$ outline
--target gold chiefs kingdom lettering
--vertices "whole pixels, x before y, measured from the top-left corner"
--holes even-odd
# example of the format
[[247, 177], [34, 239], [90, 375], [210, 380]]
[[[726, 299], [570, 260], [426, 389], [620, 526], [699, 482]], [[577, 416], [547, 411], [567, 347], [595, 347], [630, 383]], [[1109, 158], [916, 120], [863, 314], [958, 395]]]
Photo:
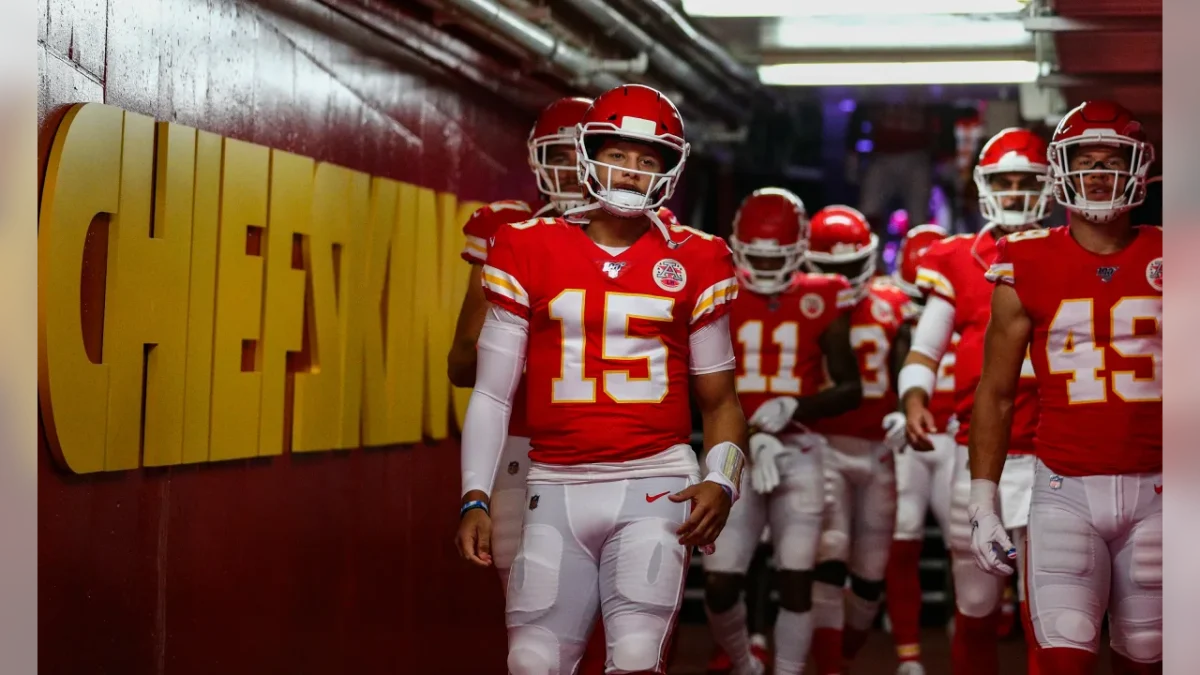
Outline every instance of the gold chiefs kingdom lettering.
[[52, 453], [68, 471], [86, 473], [309, 452], [411, 443], [448, 436], [451, 408], [461, 423], [469, 391], [451, 388], [444, 367], [468, 274], [458, 255], [463, 244], [460, 226], [482, 204], [284, 152], [90, 102], [70, 108], [57, 131], [47, 162], [39, 214], [39, 399]]

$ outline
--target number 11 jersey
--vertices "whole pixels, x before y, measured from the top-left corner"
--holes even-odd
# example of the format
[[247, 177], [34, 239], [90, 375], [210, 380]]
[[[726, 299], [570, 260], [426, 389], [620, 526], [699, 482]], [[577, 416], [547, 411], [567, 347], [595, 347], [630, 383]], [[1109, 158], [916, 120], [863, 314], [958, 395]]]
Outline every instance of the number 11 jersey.
[[689, 441], [691, 432], [689, 364], [691, 334], [726, 314], [738, 291], [730, 252], [723, 240], [686, 227], [672, 226], [672, 238], [685, 243], [672, 250], [656, 228], [650, 228], [627, 249], [614, 256], [594, 243], [582, 229], [561, 219], [542, 218], [499, 227], [483, 272], [484, 293], [491, 303], [529, 321], [526, 373], [527, 398], [533, 462], [564, 465], [626, 461], [647, 458]]
[[1041, 413], [1034, 442], [1036, 454], [1052, 471], [1067, 476], [1153, 473], [1162, 471], [1162, 231], [1157, 226], [1138, 226], [1136, 238], [1125, 249], [1110, 255], [1098, 255], [1080, 247], [1066, 226], [1009, 235], [998, 242], [996, 259], [986, 275], [989, 281], [1013, 286], [1032, 323], [1030, 356], [1037, 379]]

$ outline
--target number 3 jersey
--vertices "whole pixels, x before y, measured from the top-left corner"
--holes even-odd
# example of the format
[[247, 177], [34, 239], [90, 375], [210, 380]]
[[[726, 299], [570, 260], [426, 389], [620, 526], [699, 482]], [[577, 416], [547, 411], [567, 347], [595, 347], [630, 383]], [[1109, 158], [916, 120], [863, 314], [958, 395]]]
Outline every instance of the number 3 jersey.
[[[827, 435], [838, 435], [878, 441], [884, 438], [883, 417], [897, 409], [897, 394], [891, 378], [891, 351], [901, 326], [915, 311], [908, 296], [897, 287], [881, 280], [872, 280], [866, 294], [851, 310], [850, 344], [857, 358], [862, 386], [862, 401], [857, 408], [833, 417], [814, 421], [810, 426], [816, 432]], [[827, 375], [823, 375], [824, 384], [832, 385]]]
[[483, 274], [484, 292], [491, 303], [529, 321], [526, 372], [527, 402], [532, 449], [529, 457], [536, 462], [561, 465], [626, 461], [647, 458], [691, 440], [689, 341], [692, 333], [725, 315], [738, 293], [731, 253], [723, 240], [685, 227], [672, 227], [673, 237], [684, 244], [672, 250], [658, 231], [652, 227], [627, 249], [614, 256], [594, 243], [582, 229], [561, 219], [542, 218], [498, 228]]
[[854, 294], [847, 279], [838, 275], [797, 273], [788, 287], [778, 294], [768, 295], [742, 290], [731, 310], [731, 327], [738, 370], [736, 385], [743, 411], [748, 418], [766, 401], [779, 396], [807, 396], [817, 394], [824, 380], [823, 353], [818, 340], [840, 314], [855, 305]]
[[[996, 238], [990, 235], [963, 234], [946, 238], [931, 245], [922, 257], [917, 279], [918, 286], [950, 303], [955, 309], [953, 331], [959, 334], [954, 365], [955, 411], [959, 426], [954, 440], [960, 445], [968, 445], [971, 414], [975, 400], [974, 395], [982, 375], [985, 333], [991, 314], [991, 297], [993, 288], [985, 276], [987, 270], [975, 255], [990, 264], [996, 257]], [[1014, 454], [1026, 454], [1033, 451], [1033, 439], [1039, 416], [1037, 383], [1030, 361], [1026, 358], [1014, 405], [1008, 452]]]
[[1156, 226], [1139, 226], [1135, 240], [1118, 254], [1097, 255], [1079, 246], [1066, 226], [1011, 235], [999, 242], [997, 258], [987, 274], [989, 280], [1013, 286], [1032, 322], [1031, 356], [1040, 391], [1041, 415], [1034, 444], [1039, 458], [1055, 473], [1074, 476], [1162, 472], [1162, 231]]

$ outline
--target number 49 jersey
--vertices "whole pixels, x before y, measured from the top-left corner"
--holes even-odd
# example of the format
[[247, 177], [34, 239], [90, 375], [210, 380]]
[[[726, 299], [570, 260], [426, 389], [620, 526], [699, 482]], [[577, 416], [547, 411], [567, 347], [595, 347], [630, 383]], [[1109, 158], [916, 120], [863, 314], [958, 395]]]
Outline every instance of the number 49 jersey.
[[557, 465], [637, 460], [649, 457], [690, 440], [690, 335], [725, 314], [738, 293], [731, 253], [723, 240], [679, 225], [671, 228], [675, 234], [691, 235], [681, 247], [672, 250], [657, 230], [651, 228], [629, 248], [615, 256], [598, 247], [581, 228], [560, 219], [542, 218], [498, 228], [483, 274], [484, 293], [492, 303], [529, 321], [526, 379], [532, 461]]
[[742, 290], [731, 308], [731, 326], [738, 369], [736, 385], [743, 411], [748, 419], [766, 401], [779, 396], [805, 396], [817, 394], [824, 380], [823, 356], [819, 338], [840, 314], [854, 306], [855, 300], [849, 282], [839, 275], [797, 273], [789, 287], [772, 296]]
[[998, 243], [998, 256], [987, 274], [988, 280], [1013, 286], [1032, 321], [1031, 357], [1038, 384], [1042, 411], [1035, 438], [1035, 452], [1048, 467], [1059, 474], [1076, 476], [1160, 472], [1162, 465], [1162, 237], [1161, 228], [1141, 225], [1133, 242], [1122, 251], [1102, 257], [1078, 246], [1066, 226], [1009, 235]]

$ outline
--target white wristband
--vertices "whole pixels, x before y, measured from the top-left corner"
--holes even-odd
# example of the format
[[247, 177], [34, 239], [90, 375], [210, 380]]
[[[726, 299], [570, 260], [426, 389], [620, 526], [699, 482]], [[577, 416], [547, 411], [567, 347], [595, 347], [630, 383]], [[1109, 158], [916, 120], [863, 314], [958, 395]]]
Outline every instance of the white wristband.
[[902, 368], [898, 377], [898, 388], [902, 399], [909, 389], [918, 388], [924, 391], [930, 399], [932, 396], [936, 380], [936, 373], [925, 365], [918, 363], [910, 363]]
[[704, 480], [716, 483], [730, 490], [733, 502], [737, 501], [740, 495], [739, 489], [742, 475], [745, 465], [745, 457], [741, 450], [734, 444], [730, 442], [723, 442], [714, 446], [706, 453], [705, 464], [709, 471]]
[[969, 505], [987, 506], [991, 508], [995, 508], [997, 501], [997, 497], [998, 487], [997, 483], [987, 479], [972, 479], [970, 486], [970, 490]]

